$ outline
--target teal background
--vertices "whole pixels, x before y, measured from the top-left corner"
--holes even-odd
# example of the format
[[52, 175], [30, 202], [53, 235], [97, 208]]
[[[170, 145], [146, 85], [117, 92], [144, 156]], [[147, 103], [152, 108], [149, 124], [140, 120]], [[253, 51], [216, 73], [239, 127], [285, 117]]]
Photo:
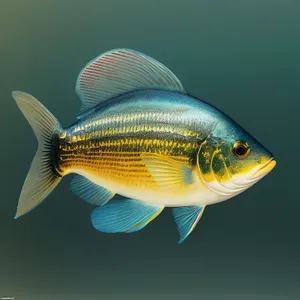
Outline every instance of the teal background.
[[[157, 0], [148, 1], [136, 0], [61, 1], [47, 0], [0, 0], [0, 98], [1, 104], [0, 133], [1, 139], [0, 154], [1, 160], [0, 243], [0, 297], [11, 296], [21, 300], [116, 299], [244, 299], [300, 299], [299, 176], [300, 84], [300, 0], [196, 0], [175, 1]], [[11, 90], [22, 90], [34, 95], [66, 126], [74, 121], [80, 102], [74, 90], [77, 74], [86, 63], [104, 51], [122, 47], [128, 47], [146, 53], [168, 66], [180, 79], [190, 93], [207, 101], [228, 114], [273, 152], [278, 163], [274, 171], [249, 190], [229, 201], [208, 207], [201, 221], [191, 236], [181, 245], [177, 245], [178, 236], [174, 222], [168, 209], [142, 231], [129, 235], [109, 235], [98, 232], [91, 226], [89, 218], [92, 207], [73, 195], [69, 188], [70, 177], [65, 178], [45, 202], [27, 215], [17, 220], [13, 220], [20, 191], [36, 147], [36, 140], [29, 126], [11, 97]]]

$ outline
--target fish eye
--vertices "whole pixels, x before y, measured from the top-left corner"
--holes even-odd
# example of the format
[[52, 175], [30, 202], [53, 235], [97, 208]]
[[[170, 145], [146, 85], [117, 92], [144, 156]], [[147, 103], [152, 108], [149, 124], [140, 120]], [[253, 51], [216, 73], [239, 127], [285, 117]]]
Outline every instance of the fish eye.
[[235, 153], [233, 154], [239, 158], [243, 158], [247, 157], [250, 151], [250, 148], [247, 142], [242, 141], [238, 141], [236, 142], [235, 142], [232, 148], [232, 152]]

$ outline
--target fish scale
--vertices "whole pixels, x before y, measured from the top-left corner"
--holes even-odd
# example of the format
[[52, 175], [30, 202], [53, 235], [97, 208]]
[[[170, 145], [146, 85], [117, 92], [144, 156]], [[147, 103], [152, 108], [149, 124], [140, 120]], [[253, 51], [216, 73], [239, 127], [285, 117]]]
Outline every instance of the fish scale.
[[[194, 131], [192, 127], [177, 119], [176, 113], [174, 113], [174, 120], [172, 120], [172, 114], [168, 112], [161, 113], [156, 117], [154, 107], [152, 112], [132, 115], [122, 114], [122, 110], [118, 116], [118, 122], [111, 121], [117, 117], [103, 117], [97, 111], [93, 114], [89, 116], [90, 120], [80, 120], [74, 127], [67, 130], [65, 138], [60, 140], [60, 157], [58, 169], [66, 173], [73, 169], [79, 169], [90, 170], [94, 176], [107, 178], [133, 186], [138, 186], [141, 182], [144, 189], [144, 183], [148, 181], [150, 187], [157, 184], [151, 175], [141, 157], [141, 153], [150, 152], [166, 156], [190, 166], [195, 162], [195, 157], [200, 141], [198, 138], [200, 132]], [[163, 131], [163, 127], [166, 122], [169, 126]], [[159, 135], [164, 132], [164, 136], [159, 140]], [[143, 120], [147, 120], [145, 125]], [[126, 164], [123, 160], [127, 160]]]
[[[240, 193], [254, 184], [274, 168], [276, 163], [271, 153], [230, 118], [207, 103], [188, 94], [177, 77], [166, 66], [146, 55], [130, 49], [116, 49], [103, 54], [88, 63], [79, 74], [76, 85], [76, 91], [82, 103], [82, 107], [75, 123], [69, 127], [63, 129], [56, 118], [36, 99], [30, 95], [22, 92], [13, 92], [13, 97], [36, 134], [38, 141], [38, 148], [20, 195], [16, 218], [27, 213], [44, 200], [61, 180], [65, 176], [71, 173], [76, 174], [71, 183], [71, 191], [90, 204], [96, 206], [91, 215], [91, 222], [97, 230], [109, 233], [122, 232], [129, 233], [139, 231], [157, 217], [165, 207], [173, 207], [173, 213], [180, 237], [180, 244], [192, 232], [201, 218], [206, 206], [226, 200]], [[124, 196], [119, 200], [118, 195]]]

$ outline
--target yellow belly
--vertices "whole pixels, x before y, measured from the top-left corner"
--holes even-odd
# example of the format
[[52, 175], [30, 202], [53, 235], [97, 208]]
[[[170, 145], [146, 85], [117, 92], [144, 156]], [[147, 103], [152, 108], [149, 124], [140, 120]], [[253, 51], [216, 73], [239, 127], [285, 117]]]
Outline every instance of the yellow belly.
[[[60, 149], [60, 156], [59, 168], [63, 175], [70, 173], [77, 173], [102, 186], [116, 194], [146, 202], [150, 204], [158, 204], [166, 206], [178, 206], [199, 205], [206, 204], [202, 201], [216, 202], [216, 195], [209, 190], [200, 180], [199, 172], [198, 168], [195, 164], [195, 159], [199, 145], [199, 140], [196, 136], [186, 137], [182, 137], [181, 140], [171, 139], [166, 139], [154, 133], [151, 139], [148, 134], [136, 138], [133, 132], [131, 137], [122, 137], [122, 135], [106, 137], [96, 138], [99, 133], [95, 132], [81, 135], [78, 137], [66, 135], [65, 139], [61, 140]], [[141, 157], [146, 154], [155, 154], [166, 160], [173, 160], [189, 168], [193, 169], [193, 184], [179, 186], [177, 187], [161, 187], [153, 177]]]
[[[112, 182], [121, 186], [127, 186], [128, 188], [139, 189], [149, 188], [150, 189], [158, 189], [159, 186], [152, 176], [142, 159], [140, 152], [102, 152], [101, 155], [86, 155], [78, 154], [80, 155], [73, 154], [70, 156], [65, 156], [64, 159], [72, 161], [65, 174], [68, 173], [72, 173], [76, 170], [81, 173], [88, 173], [91, 177], [100, 178], [108, 182]], [[187, 157], [171, 156], [165, 158], [170, 158], [183, 164], [188, 167], [190, 167], [189, 160]]]
[[[140, 157], [140, 153], [129, 153], [131, 154], [122, 153], [114, 154], [110, 153], [107, 155], [103, 155], [101, 159], [97, 162], [89, 163], [87, 159], [85, 164], [82, 159], [68, 173], [76, 173], [86, 177], [93, 182], [117, 194], [130, 198], [136, 199], [147, 203], [175, 207], [179, 206], [202, 205], [206, 205], [220, 201], [219, 196], [208, 189], [201, 180], [199, 174], [199, 170], [196, 166], [192, 172], [193, 180], [193, 184], [178, 187], [166, 188], [161, 187], [155, 180]], [[188, 166], [188, 159], [172, 157], [176, 160]]]

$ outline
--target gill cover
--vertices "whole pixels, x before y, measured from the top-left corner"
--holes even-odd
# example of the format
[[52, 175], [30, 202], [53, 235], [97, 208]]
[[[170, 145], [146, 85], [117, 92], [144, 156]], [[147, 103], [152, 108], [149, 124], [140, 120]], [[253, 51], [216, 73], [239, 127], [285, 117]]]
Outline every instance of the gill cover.
[[[200, 148], [197, 159], [201, 178], [208, 188], [220, 196], [220, 201], [230, 198], [242, 192], [257, 182], [271, 170], [275, 165], [272, 154], [268, 151], [257, 141], [245, 131], [231, 120], [225, 118], [220, 125], [205, 141]], [[258, 173], [260, 175], [253, 176]]]

